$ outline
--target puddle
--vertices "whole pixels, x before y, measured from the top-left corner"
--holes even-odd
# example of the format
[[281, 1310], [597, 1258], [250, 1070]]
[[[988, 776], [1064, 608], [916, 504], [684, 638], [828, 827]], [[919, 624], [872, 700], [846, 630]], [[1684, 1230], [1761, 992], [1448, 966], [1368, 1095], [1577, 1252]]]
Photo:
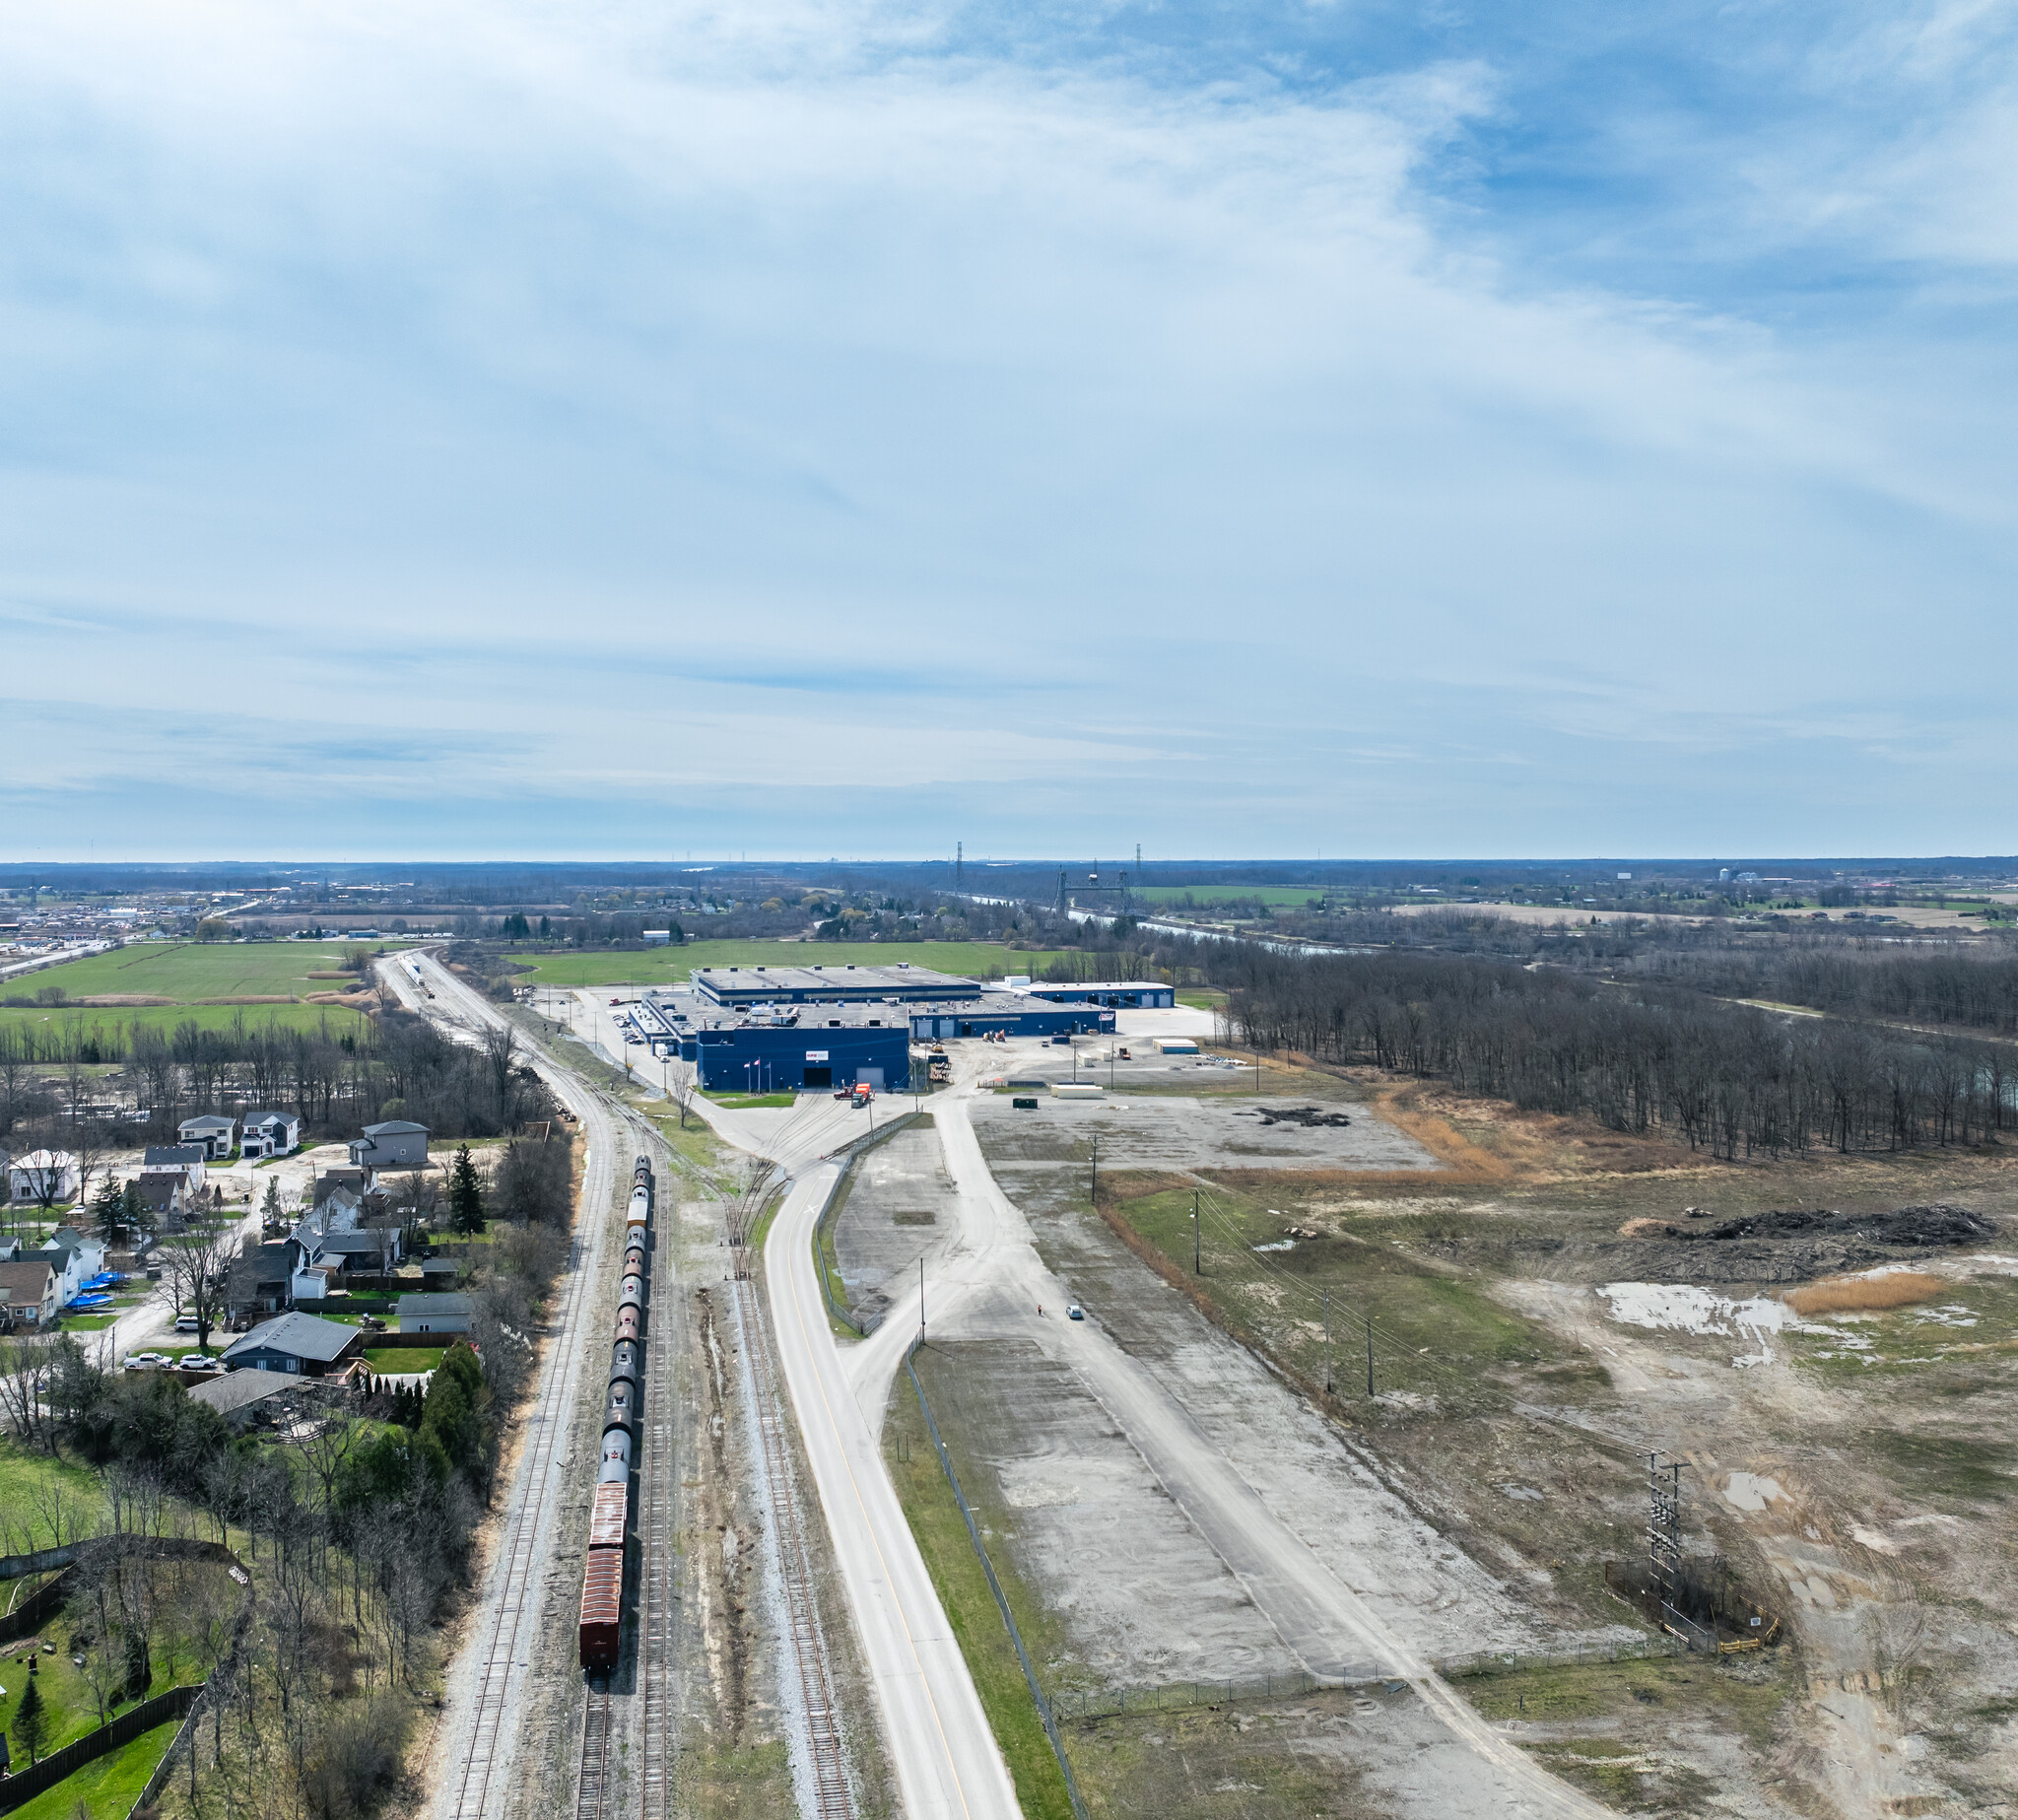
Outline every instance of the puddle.
[[1742, 1472], [1732, 1472], [1721, 1495], [1734, 1509], [1751, 1512], [1763, 1512], [1769, 1503], [1783, 1499], [1785, 1494], [1778, 1481], [1771, 1477]]
[[1654, 1330], [1678, 1330], [1701, 1336], [1742, 1337], [1756, 1342], [1759, 1350], [1736, 1356], [1731, 1362], [1735, 1368], [1772, 1364], [1775, 1358], [1766, 1336], [1776, 1332], [1791, 1331], [1840, 1337], [1836, 1329], [1808, 1324], [1785, 1303], [1763, 1297], [1739, 1301], [1698, 1286], [1624, 1282], [1600, 1286], [1596, 1293], [1608, 1302], [1613, 1319]]

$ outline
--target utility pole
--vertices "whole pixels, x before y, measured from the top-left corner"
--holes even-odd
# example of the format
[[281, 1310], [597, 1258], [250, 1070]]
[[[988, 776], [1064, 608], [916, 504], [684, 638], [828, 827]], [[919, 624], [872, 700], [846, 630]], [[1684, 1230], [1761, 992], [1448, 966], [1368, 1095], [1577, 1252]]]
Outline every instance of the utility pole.
[[1331, 1336], [1331, 1326], [1329, 1314], [1329, 1291], [1325, 1290], [1323, 1300], [1323, 1313], [1325, 1355], [1324, 1388], [1327, 1395], [1333, 1392]]
[[962, 892], [964, 881], [964, 843], [956, 842], [956, 866], [955, 883], [956, 893]]
[[1373, 1338], [1371, 1330], [1371, 1313], [1366, 1315], [1367, 1382], [1367, 1393], [1370, 1399], [1375, 1396], [1374, 1360]]
[[1658, 1452], [1648, 1451], [1649, 1518], [1648, 1527], [1649, 1575], [1656, 1595], [1663, 1606], [1675, 1605], [1678, 1590], [1681, 1553], [1679, 1510], [1679, 1461], [1661, 1462]]
[[924, 1293], [924, 1261], [921, 1256], [918, 1260], [920, 1299], [919, 1345], [923, 1343], [926, 1328]]
[[1194, 1276], [1201, 1274], [1200, 1263], [1200, 1222], [1199, 1191], [1194, 1185], [1192, 1214], [1194, 1229]]
[[1098, 1163], [1098, 1139], [1096, 1135], [1092, 1141], [1092, 1166], [1090, 1195], [1093, 1206], [1097, 1210]]

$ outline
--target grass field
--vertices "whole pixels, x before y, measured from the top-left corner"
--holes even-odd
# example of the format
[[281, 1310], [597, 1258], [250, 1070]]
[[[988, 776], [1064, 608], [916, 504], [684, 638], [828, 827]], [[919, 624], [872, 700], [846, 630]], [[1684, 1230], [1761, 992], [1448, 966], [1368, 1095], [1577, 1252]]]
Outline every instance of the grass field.
[[10, 993], [31, 995], [48, 986], [60, 986], [72, 998], [130, 995], [165, 998], [179, 1004], [233, 997], [284, 995], [294, 997], [344, 989], [354, 978], [314, 978], [311, 975], [336, 973], [347, 943], [290, 941], [266, 943], [139, 943], [34, 973], [8, 984]]
[[52, 1538], [39, 1523], [40, 1499], [55, 1487], [95, 1515], [103, 1497], [96, 1474], [82, 1465], [26, 1449], [10, 1438], [0, 1438], [0, 1508], [13, 1517], [17, 1529], [29, 1532], [14, 1539], [17, 1547], [24, 1541], [33, 1547], [52, 1546]]
[[239, 1006], [175, 1006], [105, 1008], [53, 1008], [0, 1007], [0, 1025], [13, 1024], [37, 1032], [39, 1038], [64, 1037], [74, 1029], [87, 1039], [96, 1034], [101, 1042], [109, 1045], [121, 1029], [130, 1030], [146, 1025], [168, 1033], [185, 1021], [204, 1029], [228, 1030], [241, 1017], [248, 1029], [280, 1028], [317, 1033], [326, 1027], [333, 1038], [365, 1027], [365, 1014], [340, 1006], [302, 1004], [266, 1004]]
[[808, 943], [744, 940], [740, 941], [702, 941], [633, 953], [603, 952], [524, 953], [513, 957], [533, 968], [532, 974], [517, 976], [522, 982], [567, 986], [621, 984], [660, 985], [687, 981], [693, 968], [736, 966], [891, 966], [903, 962], [963, 977], [999, 978], [1009, 973], [1036, 974], [1060, 955], [1053, 951], [1016, 951], [994, 943], [922, 942], [901, 943]]
[[[895, 1453], [889, 1464], [905, 1512], [956, 1635], [1013, 1781], [1021, 1811], [1032, 1820], [1071, 1820], [1066, 1789], [1017, 1656], [927, 1431], [908, 1375], [900, 1376], [890, 1403], [885, 1440]], [[1041, 1639], [1047, 1622], [1040, 1603], [1025, 1590], [1003, 1548], [991, 1550], [992, 1564], [1034, 1654], [1043, 1655]], [[947, 1430], [957, 1468], [972, 1497], [978, 1475], [960, 1456], [956, 1423]], [[933, 1362], [928, 1352], [919, 1358], [920, 1373], [930, 1384]]]
[[94, 1820], [125, 1820], [176, 1735], [180, 1721], [170, 1719], [80, 1770], [12, 1812], [14, 1820], [76, 1820], [80, 1807]]
[[365, 1348], [363, 1356], [374, 1372], [383, 1375], [424, 1373], [437, 1369], [446, 1348], [403, 1347]]

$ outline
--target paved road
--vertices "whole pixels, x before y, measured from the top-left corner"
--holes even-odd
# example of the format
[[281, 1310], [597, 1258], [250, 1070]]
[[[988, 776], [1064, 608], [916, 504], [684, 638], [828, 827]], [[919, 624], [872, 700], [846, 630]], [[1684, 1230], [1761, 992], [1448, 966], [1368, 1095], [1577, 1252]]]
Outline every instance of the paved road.
[[1012, 1820], [1020, 1813], [1012, 1784], [967, 1666], [882, 1460], [878, 1432], [852, 1393], [827, 1315], [813, 1260], [813, 1229], [842, 1171], [827, 1158], [870, 1131], [872, 1120], [905, 1109], [901, 1098], [886, 1102], [881, 1114], [822, 1096], [802, 1095], [792, 1111], [730, 1112], [698, 1101], [696, 1111], [729, 1142], [774, 1162], [791, 1183], [765, 1246], [766, 1278], [779, 1359], [883, 1718], [885, 1734], [908, 1820]]
[[[535, 1049], [527, 1058], [556, 1096], [576, 1114], [587, 1155], [575, 1241], [568, 1271], [556, 1285], [554, 1306], [566, 1314], [546, 1350], [504, 1502], [503, 1518], [464, 1641], [447, 1672], [443, 1716], [430, 1744], [425, 1772], [435, 1820], [471, 1820], [504, 1811], [517, 1781], [515, 1763], [524, 1740], [523, 1704], [535, 1635], [559, 1534], [555, 1515], [577, 1399], [593, 1377], [579, 1369], [589, 1339], [580, 1321], [592, 1299], [585, 1291], [609, 1265], [617, 1171], [631, 1159], [605, 1101], [576, 1076]], [[438, 1021], [469, 1043], [504, 1019], [480, 996], [428, 955], [420, 962], [434, 1000], [415, 987], [403, 967], [384, 962], [379, 972], [405, 1005]]]
[[[1545, 1772], [1456, 1694], [1397, 1633], [1338, 1579], [1263, 1501], [1143, 1364], [1110, 1340], [1096, 1321], [1060, 1320], [1070, 1290], [1041, 1262], [1022, 1212], [1001, 1192], [983, 1157], [969, 1118], [977, 1075], [1002, 1071], [1006, 1055], [1000, 1047], [957, 1059], [958, 1087], [934, 1097], [933, 1112], [961, 1211], [956, 1233], [925, 1266], [932, 1327], [958, 1329], [962, 1311], [985, 1309], [988, 1332], [996, 1335], [1021, 1325], [1029, 1338], [1072, 1367], [1311, 1673], [1347, 1679], [1377, 1673], [1407, 1679], [1430, 1710], [1476, 1754], [1503, 1812], [1566, 1820], [1599, 1820], [1610, 1811]], [[919, 1294], [913, 1287], [891, 1307], [877, 1332], [846, 1354], [842, 1368], [866, 1426], [876, 1423], [918, 1318]]]

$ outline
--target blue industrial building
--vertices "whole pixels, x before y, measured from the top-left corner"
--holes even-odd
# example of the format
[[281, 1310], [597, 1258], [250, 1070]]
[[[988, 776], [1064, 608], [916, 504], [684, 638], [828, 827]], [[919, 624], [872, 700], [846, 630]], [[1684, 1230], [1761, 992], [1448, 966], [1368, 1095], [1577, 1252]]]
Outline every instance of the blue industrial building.
[[845, 1088], [859, 1083], [897, 1092], [910, 1086], [910, 1042], [940, 1042], [994, 1034], [1044, 1037], [1114, 1030], [1114, 1009], [1095, 1001], [1056, 1003], [918, 968], [839, 966], [696, 969], [690, 986], [649, 991], [630, 1009], [628, 1020], [656, 1055], [691, 1062], [706, 1090], [790, 1091]]
[[1033, 997], [1059, 1004], [1095, 1004], [1110, 1008], [1173, 1008], [1176, 1002], [1174, 988], [1167, 984], [1140, 980], [1120, 982], [1088, 982], [1068, 984], [1035, 983], [1022, 989]]

